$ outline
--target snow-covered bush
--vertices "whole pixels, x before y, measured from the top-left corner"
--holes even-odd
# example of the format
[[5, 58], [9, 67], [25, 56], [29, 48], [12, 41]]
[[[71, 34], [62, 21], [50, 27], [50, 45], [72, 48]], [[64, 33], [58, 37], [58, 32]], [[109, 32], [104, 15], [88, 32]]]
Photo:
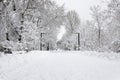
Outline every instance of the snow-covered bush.
[[111, 51], [108, 46], [103, 46], [101, 47], [96, 49], [95, 51], [102, 52], [111, 52]]
[[3, 41], [5, 42], [1, 42], [2, 46], [6, 48], [11, 49], [13, 51], [19, 51], [23, 50], [24, 47], [22, 43], [11, 41]]
[[0, 44], [0, 52], [3, 52], [4, 51], [4, 47]]
[[114, 52], [115, 52], [119, 53], [120, 51], [120, 40], [115, 40], [117, 41], [113, 41], [110, 47], [110, 49]]

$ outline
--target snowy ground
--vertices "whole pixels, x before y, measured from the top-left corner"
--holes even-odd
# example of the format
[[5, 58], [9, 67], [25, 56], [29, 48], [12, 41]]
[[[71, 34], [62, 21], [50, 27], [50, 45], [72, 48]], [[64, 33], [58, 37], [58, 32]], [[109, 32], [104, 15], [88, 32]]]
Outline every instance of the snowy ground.
[[119, 54], [107, 53], [87, 52], [64, 52], [60, 51], [58, 52], [54, 51], [48, 52], [43, 52], [36, 51], [25, 54], [15, 54], [16, 52], [14, 54], [10, 55], [0, 55], [0, 80], [120, 80], [120, 56]]

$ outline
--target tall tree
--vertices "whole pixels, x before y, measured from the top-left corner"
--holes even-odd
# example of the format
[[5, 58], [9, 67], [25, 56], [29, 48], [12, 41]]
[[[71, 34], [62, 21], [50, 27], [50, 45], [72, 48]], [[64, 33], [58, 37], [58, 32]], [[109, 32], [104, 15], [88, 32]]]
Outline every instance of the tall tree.
[[101, 44], [102, 40], [101, 42], [102, 38], [102, 33], [104, 28], [104, 24], [107, 18], [106, 13], [105, 15], [104, 9], [103, 11], [99, 5], [98, 5], [96, 6], [91, 7], [92, 14], [91, 14], [94, 22], [94, 26], [98, 29], [97, 33], [98, 31], [97, 35], [98, 33], [98, 46], [101, 47], [102, 45]]
[[76, 11], [72, 10], [74, 11], [68, 11], [66, 17], [67, 17], [66, 22], [67, 20], [67, 29], [72, 33], [76, 32], [77, 29], [78, 31], [80, 24], [80, 20], [79, 16]]
[[[111, 33], [112, 33], [111, 36], [112, 34], [114, 37], [112, 38], [115, 39], [119, 39], [120, 41], [120, 0], [110, 0], [109, 4], [108, 2], [108, 7], [109, 13], [111, 17], [111, 25], [110, 29], [112, 29], [109, 31], [113, 31]], [[113, 34], [113, 33], [114, 31], [114, 35]]]

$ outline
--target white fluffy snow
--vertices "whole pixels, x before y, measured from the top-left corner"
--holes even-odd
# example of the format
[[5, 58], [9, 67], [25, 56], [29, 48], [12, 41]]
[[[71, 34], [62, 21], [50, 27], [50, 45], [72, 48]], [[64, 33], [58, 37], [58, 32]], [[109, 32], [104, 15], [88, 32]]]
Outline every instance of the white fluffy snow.
[[[101, 54], [97, 56], [101, 56], [104, 57], [106, 56], [102, 56], [102, 53], [92, 52], [65, 52], [61, 51], [57, 52], [56, 51], [46, 52], [33, 51], [26, 54], [15, 54], [18, 53], [24, 53], [22, 52], [14, 52], [14, 54], [8, 55], [0, 55], [0, 80], [120, 80], [120, 60], [115, 58], [111, 60], [111, 59], [96, 57], [95, 54]], [[109, 55], [112, 56], [114, 55]], [[87, 55], [84, 55], [85, 54]], [[92, 56], [93, 55], [95, 56]]]

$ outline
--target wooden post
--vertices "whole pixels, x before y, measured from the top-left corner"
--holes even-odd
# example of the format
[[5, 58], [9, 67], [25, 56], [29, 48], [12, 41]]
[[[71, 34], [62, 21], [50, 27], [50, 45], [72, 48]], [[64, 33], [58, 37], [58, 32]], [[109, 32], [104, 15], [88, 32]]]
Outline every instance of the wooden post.
[[22, 40], [22, 39], [23, 27], [21, 25], [20, 29], [21, 33], [19, 34], [19, 38], [18, 39], [21, 44]]
[[10, 41], [9, 37], [9, 33], [6, 33], [6, 40]]
[[43, 34], [46, 34], [44, 33], [40, 33], [40, 38], [41, 36], [40, 43], [40, 49], [42, 52], [42, 42]]
[[47, 51], [49, 51], [49, 41], [47, 44]]
[[80, 33], [76, 33], [78, 37], [78, 50], [80, 50], [81, 43], [80, 42]]

